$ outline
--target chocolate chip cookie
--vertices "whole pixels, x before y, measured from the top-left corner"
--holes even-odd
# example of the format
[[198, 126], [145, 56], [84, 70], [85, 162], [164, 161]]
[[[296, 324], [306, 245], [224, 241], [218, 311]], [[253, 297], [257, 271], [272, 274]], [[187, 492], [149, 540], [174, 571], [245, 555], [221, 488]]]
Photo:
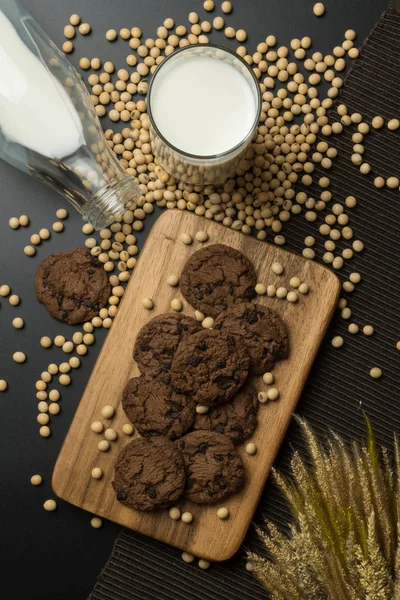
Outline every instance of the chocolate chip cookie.
[[138, 364], [140, 371], [151, 377], [156, 377], [161, 374], [168, 375], [171, 367], [171, 363], [175, 355], [177, 349], [181, 341], [187, 336], [201, 330], [201, 324], [194, 319], [185, 315], [178, 313], [166, 314], [159, 315], [146, 324], [140, 331], [137, 337], [134, 349], [134, 358]]
[[194, 502], [201, 504], [211, 504], [223, 500], [240, 489], [244, 480], [244, 470], [241, 458], [236, 452], [232, 442], [229, 438], [221, 434], [207, 431], [195, 431], [174, 442], [182, 452], [186, 473], [186, 485], [184, 493], [185, 497]]
[[183, 295], [192, 306], [209, 316], [216, 317], [231, 305], [246, 301], [255, 297], [255, 287], [257, 280], [253, 266], [241, 252], [221, 244], [207, 246], [193, 254], [186, 264], [180, 278], [180, 287]]
[[157, 435], [164, 435], [171, 439], [179, 438], [192, 426], [196, 413], [196, 405], [194, 400], [189, 396], [177, 393], [169, 385], [159, 380], [142, 375], [129, 380], [123, 392], [122, 405], [127, 416], [136, 427], [140, 434], [144, 436]]
[[52, 316], [58, 320], [70, 324], [75, 324], [87, 321], [95, 317], [108, 301], [111, 289], [107, 274], [99, 260], [87, 251], [81, 248], [77, 248], [69, 252], [60, 252], [50, 256], [43, 260], [37, 269], [34, 282], [34, 287], [37, 299], [44, 304]]
[[276, 361], [287, 358], [289, 353], [289, 341], [288, 332], [285, 324], [279, 315], [262, 304], [245, 303], [233, 306], [219, 316], [215, 323], [214, 328], [223, 331], [243, 340], [250, 356], [250, 366], [255, 374], [262, 374], [271, 369]]
[[211, 408], [207, 414], [197, 414], [195, 419], [194, 430], [209, 430], [228, 436], [235, 445], [241, 443], [253, 433], [257, 425], [257, 416], [258, 404], [257, 393], [253, 386], [248, 382], [230, 402]]
[[230, 399], [236, 394], [247, 378], [249, 366], [249, 356], [242, 339], [219, 331], [203, 329], [203, 330], [188, 337], [181, 342], [172, 363], [171, 378], [171, 385], [176, 392], [186, 394], [192, 397], [197, 403], [212, 406]]
[[138, 438], [125, 446], [119, 454], [115, 467], [114, 480], [112, 484], [116, 494], [117, 500], [128, 507], [143, 511], [148, 511], [167, 506], [174, 502], [181, 496], [185, 486], [185, 472], [183, 458], [181, 452], [171, 441], [164, 437], [152, 437], [150, 438]]

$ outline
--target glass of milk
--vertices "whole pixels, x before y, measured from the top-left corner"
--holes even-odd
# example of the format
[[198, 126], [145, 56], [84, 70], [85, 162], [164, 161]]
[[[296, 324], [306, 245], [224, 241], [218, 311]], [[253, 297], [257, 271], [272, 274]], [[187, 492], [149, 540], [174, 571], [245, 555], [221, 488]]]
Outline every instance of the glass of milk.
[[127, 175], [108, 146], [88, 92], [79, 74], [28, 13], [13, 0], [0, 0], [0, 157], [25, 172], [41, 179], [66, 197], [89, 223], [98, 229], [107, 225], [123, 213], [126, 204], [139, 198], [141, 193], [131, 176]]
[[258, 126], [261, 107], [261, 94], [258, 81], [249, 65], [239, 56], [228, 49], [210, 44], [182, 47], [164, 60], [156, 70], [150, 85], [148, 96], [148, 112], [150, 117], [153, 152], [164, 169], [174, 177], [184, 182], [195, 185], [220, 184], [233, 175], [242, 160]]

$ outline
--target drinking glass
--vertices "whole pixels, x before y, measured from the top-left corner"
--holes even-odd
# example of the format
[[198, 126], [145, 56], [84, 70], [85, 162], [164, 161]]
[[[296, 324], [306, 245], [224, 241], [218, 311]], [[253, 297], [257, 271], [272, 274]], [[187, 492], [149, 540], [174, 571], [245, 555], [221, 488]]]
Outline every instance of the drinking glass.
[[[249, 65], [238, 55], [226, 48], [211, 44], [201, 44], [199, 45], [187, 46], [175, 51], [160, 63], [152, 78], [148, 93], [148, 112], [150, 120], [150, 128], [152, 149], [160, 164], [170, 175], [186, 183], [196, 185], [220, 185], [233, 176], [235, 171], [244, 157], [258, 126], [262, 100], [258, 80]], [[165, 77], [178, 65], [179, 61], [202, 56], [209, 57], [217, 61], [223, 61], [235, 68], [244, 77], [245, 85], [249, 85], [255, 101], [255, 108], [254, 121], [243, 139], [236, 145], [221, 153], [212, 155], [201, 155], [191, 154], [176, 147], [163, 135], [152, 111], [152, 102], [158, 92], [157, 80], [160, 76]], [[179, 115], [171, 115], [171, 119], [179, 119]], [[225, 135], [222, 130], [221, 136]]]

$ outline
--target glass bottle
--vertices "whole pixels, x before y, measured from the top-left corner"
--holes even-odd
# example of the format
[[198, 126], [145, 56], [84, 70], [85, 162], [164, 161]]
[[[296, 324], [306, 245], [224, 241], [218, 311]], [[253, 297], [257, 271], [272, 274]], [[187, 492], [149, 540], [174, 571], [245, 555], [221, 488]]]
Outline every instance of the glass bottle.
[[127, 175], [107, 143], [87, 89], [76, 70], [43, 31], [35, 20], [14, 0], [0, 0], [0, 157], [21, 170], [42, 180], [59, 192], [79, 211], [83, 218], [97, 229], [104, 227], [121, 215], [127, 202], [137, 200], [141, 193], [132, 176]]

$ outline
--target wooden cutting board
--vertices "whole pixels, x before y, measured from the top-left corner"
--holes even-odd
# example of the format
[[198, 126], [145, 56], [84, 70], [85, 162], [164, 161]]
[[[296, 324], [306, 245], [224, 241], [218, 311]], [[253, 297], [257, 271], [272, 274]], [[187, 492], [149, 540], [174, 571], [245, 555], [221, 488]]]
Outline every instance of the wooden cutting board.
[[[277, 247], [257, 240], [185, 211], [164, 211], [150, 231], [116, 317], [102, 348], [56, 463], [52, 481], [54, 492], [63, 499], [90, 512], [209, 560], [220, 561], [230, 558], [239, 548], [250, 523], [271, 467], [294, 411], [306, 378], [337, 303], [340, 287], [337, 277], [327, 268]], [[128, 508], [117, 502], [111, 483], [114, 463], [121, 448], [132, 439], [123, 434], [122, 427], [128, 420], [119, 404], [127, 379], [140, 374], [131, 354], [136, 337], [141, 327], [159, 313], [169, 312], [172, 298], [183, 299], [185, 313], [193, 316], [194, 310], [182, 297], [179, 289], [168, 286], [167, 277], [172, 274], [180, 274], [188, 258], [203, 246], [221, 242], [243, 252], [255, 266], [259, 282], [290, 288], [289, 281], [294, 275], [310, 285], [310, 294], [301, 296], [297, 304], [275, 298], [259, 297], [258, 301], [277, 311], [288, 324], [291, 342], [291, 354], [288, 360], [278, 363], [273, 372], [280, 397], [278, 401], [260, 405], [257, 428], [251, 439], [257, 446], [257, 454], [249, 456], [241, 445], [238, 450], [244, 462], [247, 481], [243, 491], [220, 504], [209, 506], [196, 505], [182, 498], [177, 504], [182, 511], [190, 511], [195, 518], [191, 524], [171, 520], [167, 509], [149, 513], [142, 513]], [[102, 420], [106, 427], [113, 427], [120, 435], [108, 453], [99, 452], [97, 446], [102, 436], [91, 431], [90, 426], [94, 420]], [[208, 232], [209, 238], [205, 244], [195, 241], [189, 247], [180, 241], [181, 234], [187, 232], [193, 236], [200, 230]], [[108, 403], [115, 407], [116, 415], [110, 422], [100, 417], [101, 408]], [[216, 514], [221, 505], [229, 508], [231, 518], [221, 521]], [[280, 276], [273, 274], [271, 268], [273, 261], [284, 264], [284, 273]], [[93, 467], [101, 467], [105, 475], [100, 481], [90, 477]], [[144, 296], [154, 299], [154, 310], [148, 311], [142, 305]], [[258, 392], [267, 388], [261, 377], [253, 379]]]

